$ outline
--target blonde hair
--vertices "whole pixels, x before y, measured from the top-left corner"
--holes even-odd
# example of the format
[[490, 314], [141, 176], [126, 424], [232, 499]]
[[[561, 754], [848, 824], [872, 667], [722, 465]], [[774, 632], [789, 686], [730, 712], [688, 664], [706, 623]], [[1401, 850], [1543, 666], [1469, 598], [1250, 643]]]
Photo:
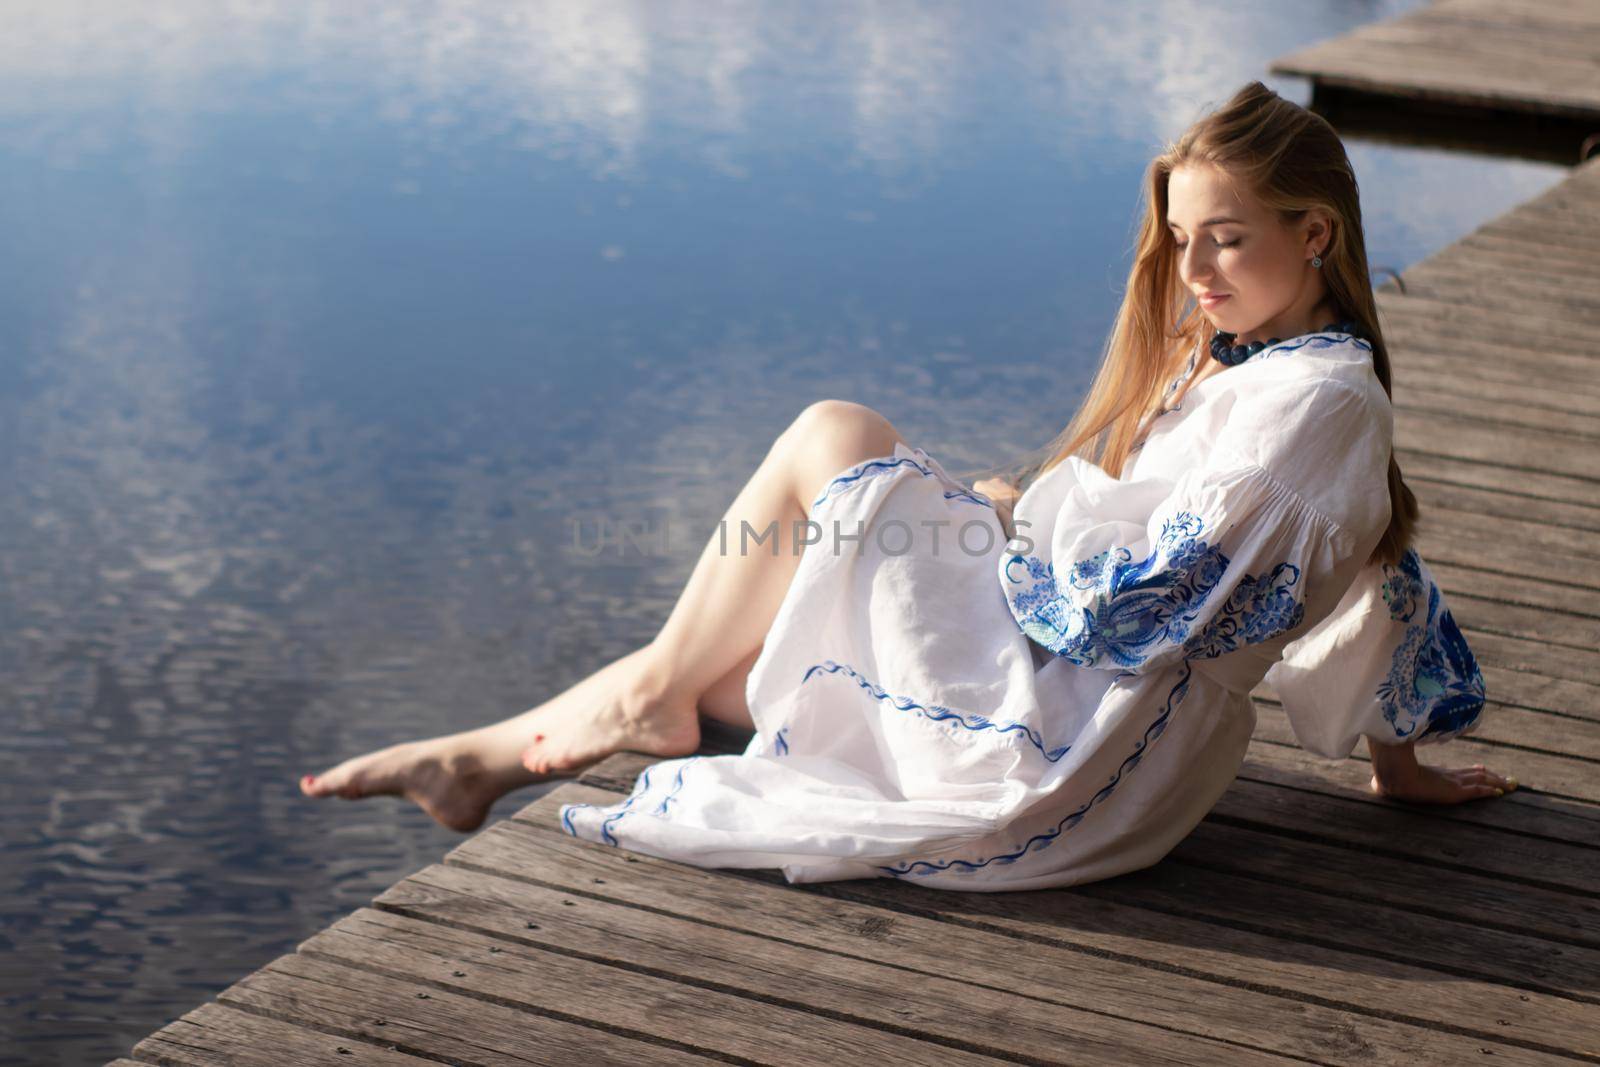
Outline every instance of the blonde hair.
[[[1075, 453], [1119, 477], [1146, 414], [1154, 409], [1175, 371], [1173, 352], [1187, 353], [1197, 345], [1208, 346], [1214, 331], [1180, 279], [1174, 242], [1166, 223], [1168, 178], [1180, 166], [1219, 167], [1289, 226], [1314, 208], [1325, 210], [1334, 221], [1320, 270], [1337, 318], [1352, 320], [1371, 343], [1373, 368], [1386, 393], [1392, 396], [1389, 358], [1379, 325], [1363, 237], [1357, 181], [1341, 140], [1328, 121], [1278, 95], [1258, 81], [1251, 81], [1216, 111], [1198, 120], [1148, 165], [1144, 185], [1146, 205], [1124, 298], [1095, 377], [1082, 404], [1065, 429], [1039, 451], [1045, 458], [1015, 464], [1001, 478], [1019, 489]], [[1390, 524], [1370, 559], [1395, 564], [1411, 542], [1418, 517], [1417, 503], [1391, 452], [1387, 476], [1392, 506]]]

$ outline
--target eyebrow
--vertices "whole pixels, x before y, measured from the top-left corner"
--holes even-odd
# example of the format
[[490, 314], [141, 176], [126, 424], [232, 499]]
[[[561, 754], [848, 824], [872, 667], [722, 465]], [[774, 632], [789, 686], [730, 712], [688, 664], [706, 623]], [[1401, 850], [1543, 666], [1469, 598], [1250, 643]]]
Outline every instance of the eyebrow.
[[[1242, 220], [1226, 216], [1219, 216], [1206, 220], [1200, 224], [1199, 228], [1205, 228], [1216, 224], [1231, 223], [1242, 224]], [[1169, 228], [1178, 228], [1176, 223], [1168, 219], [1167, 224]]]

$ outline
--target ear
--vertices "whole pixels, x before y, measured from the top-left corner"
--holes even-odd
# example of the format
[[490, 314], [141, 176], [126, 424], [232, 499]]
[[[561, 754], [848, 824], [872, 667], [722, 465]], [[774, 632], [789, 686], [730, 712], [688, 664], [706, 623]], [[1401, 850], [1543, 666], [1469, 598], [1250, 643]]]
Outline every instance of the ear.
[[1333, 221], [1332, 216], [1324, 210], [1319, 208], [1309, 209], [1302, 223], [1304, 230], [1304, 238], [1308, 251], [1325, 256], [1331, 241]]

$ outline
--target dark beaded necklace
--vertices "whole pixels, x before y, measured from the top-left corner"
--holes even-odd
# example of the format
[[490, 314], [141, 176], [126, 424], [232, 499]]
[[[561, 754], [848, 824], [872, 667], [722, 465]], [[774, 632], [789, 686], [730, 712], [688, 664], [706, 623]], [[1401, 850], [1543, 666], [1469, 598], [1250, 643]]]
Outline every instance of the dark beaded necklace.
[[[1238, 365], [1265, 348], [1282, 343], [1284, 339], [1274, 337], [1264, 342], [1257, 341], [1242, 345], [1232, 344], [1235, 334], [1219, 332], [1211, 338], [1210, 349], [1212, 356], [1219, 362], [1227, 366]], [[1324, 326], [1319, 332], [1338, 332], [1360, 337], [1359, 325], [1351, 320], [1341, 320]]]

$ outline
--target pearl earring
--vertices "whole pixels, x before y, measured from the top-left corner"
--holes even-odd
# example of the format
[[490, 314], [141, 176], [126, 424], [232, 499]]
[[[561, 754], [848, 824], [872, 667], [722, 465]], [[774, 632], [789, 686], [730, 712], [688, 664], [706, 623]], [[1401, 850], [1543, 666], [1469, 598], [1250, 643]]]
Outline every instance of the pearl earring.
[[1322, 260], [1320, 256], [1314, 254], [1311, 264], [1314, 268], [1319, 268], [1322, 264]]

